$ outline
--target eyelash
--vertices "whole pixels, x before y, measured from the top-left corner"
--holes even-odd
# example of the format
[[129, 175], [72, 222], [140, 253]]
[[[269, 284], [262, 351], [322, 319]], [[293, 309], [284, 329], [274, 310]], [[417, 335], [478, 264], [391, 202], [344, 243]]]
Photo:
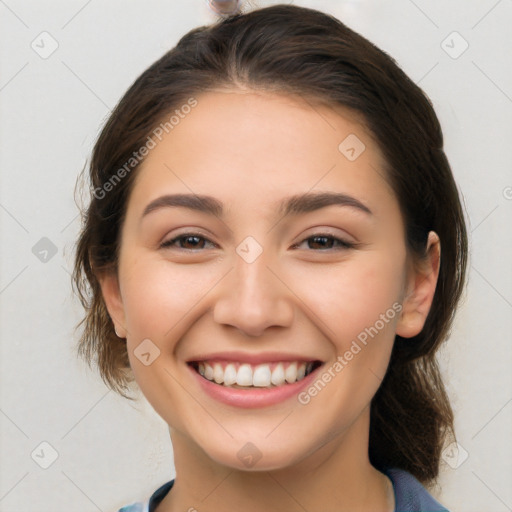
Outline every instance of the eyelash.
[[[345, 250], [354, 248], [357, 244], [345, 241], [327, 233], [317, 233], [310, 236], [301, 241], [299, 244], [296, 244], [292, 247], [296, 247], [309, 240], [317, 238], [325, 238], [338, 242], [340, 247], [338, 249], [334, 248], [321, 249], [319, 250], [323, 252], [328, 251]], [[197, 233], [186, 233], [176, 237], [173, 239], [164, 242], [159, 246], [164, 249], [171, 248], [177, 241], [188, 238], [193, 237], [204, 240], [214, 244], [205, 237]], [[189, 251], [194, 251], [194, 249], [190, 249], [178, 248], [178, 250]], [[313, 251], [318, 252], [318, 249]]]

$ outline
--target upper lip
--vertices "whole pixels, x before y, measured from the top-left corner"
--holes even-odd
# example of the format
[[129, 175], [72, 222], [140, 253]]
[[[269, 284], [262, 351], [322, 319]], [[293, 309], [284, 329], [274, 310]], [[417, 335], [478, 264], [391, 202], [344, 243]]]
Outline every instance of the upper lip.
[[254, 354], [234, 351], [228, 352], [218, 352], [198, 355], [188, 359], [186, 362], [189, 363], [213, 360], [221, 360], [253, 364], [253, 365], [270, 362], [289, 361], [299, 361], [310, 362], [319, 361], [319, 359], [315, 357], [306, 357], [298, 354], [273, 352], [261, 353]]

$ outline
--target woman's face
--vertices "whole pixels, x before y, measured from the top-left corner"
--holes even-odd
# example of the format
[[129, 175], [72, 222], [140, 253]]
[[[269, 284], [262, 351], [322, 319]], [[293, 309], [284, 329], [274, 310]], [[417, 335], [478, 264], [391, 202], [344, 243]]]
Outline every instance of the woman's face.
[[330, 441], [340, 441], [351, 431], [367, 437], [368, 407], [385, 374], [396, 333], [409, 337], [420, 331], [436, 284], [425, 288], [419, 299], [414, 287], [419, 280], [407, 258], [403, 222], [395, 196], [384, 178], [382, 156], [366, 129], [345, 111], [310, 104], [287, 95], [233, 91], [209, 92], [197, 97], [198, 104], [151, 150], [138, 172], [123, 225], [118, 275], [102, 279], [103, 294], [120, 335], [126, 334], [129, 359], [139, 386], [149, 402], [174, 431], [213, 460], [231, 467], [267, 469], [284, 467], [297, 463]]

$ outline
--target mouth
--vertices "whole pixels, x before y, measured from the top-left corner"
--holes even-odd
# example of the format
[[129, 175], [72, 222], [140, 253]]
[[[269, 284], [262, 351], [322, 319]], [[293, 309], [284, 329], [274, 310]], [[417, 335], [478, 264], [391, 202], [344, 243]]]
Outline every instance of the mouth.
[[304, 379], [322, 365], [322, 361], [316, 360], [276, 361], [253, 364], [237, 361], [214, 359], [190, 361], [186, 364], [205, 380], [223, 387], [235, 389], [250, 390], [265, 388], [270, 389], [290, 386]]

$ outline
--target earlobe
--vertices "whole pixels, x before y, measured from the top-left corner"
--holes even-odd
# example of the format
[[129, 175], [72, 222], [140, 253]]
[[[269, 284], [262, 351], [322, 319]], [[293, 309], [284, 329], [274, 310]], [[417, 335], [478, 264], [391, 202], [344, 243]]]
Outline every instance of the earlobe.
[[113, 322], [116, 335], [121, 338], [126, 338], [127, 332], [125, 326], [125, 318], [124, 309], [117, 274], [113, 271], [109, 271], [98, 277], [104, 300], [109, 314]]
[[431, 308], [439, 274], [440, 265], [441, 249], [439, 237], [435, 232], [431, 231], [428, 236], [427, 249], [427, 256], [425, 261], [416, 264], [408, 279], [408, 286], [404, 300], [401, 316], [396, 325], [396, 334], [402, 337], [407, 338], [415, 336], [421, 332], [428, 314]]

